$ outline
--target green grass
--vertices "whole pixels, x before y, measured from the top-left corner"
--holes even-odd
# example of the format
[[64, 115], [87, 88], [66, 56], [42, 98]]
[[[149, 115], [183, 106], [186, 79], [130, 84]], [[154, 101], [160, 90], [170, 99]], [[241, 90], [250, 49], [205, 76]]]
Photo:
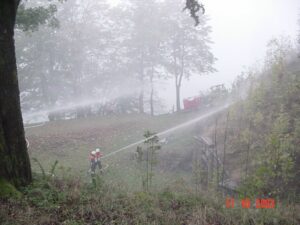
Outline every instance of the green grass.
[[[42, 127], [38, 127], [26, 130], [26, 136], [30, 143], [29, 152], [31, 158], [37, 158], [46, 171], [50, 170], [52, 164], [58, 159], [59, 165], [57, 166], [64, 170], [70, 168], [73, 174], [79, 174], [83, 177], [85, 177], [89, 168], [89, 162], [88, 160], [89, 152], [99, 146], [105, 154], [113, 151], [139, 140], [143, 139], [143, 133], [147, 130], [158, 132], [174, 126], [198, 115], [194, 113], [184, 113], [182, 114], [177, 114], [152, 117], [145, 115], [132, 115], [105, 117], [95, 117], [86, 119], [51, 122]], [[137, 186], [132, 182], [136, 179], [135, 162], [130, 159], [130, 152], [134, 152], [137, 147], [133, 147], [104, 160], [103, 163], [109, 165], [107, 173], [107, 179], [123, 180], [126, 185]], [[186, 151], [185, 147], [191, 137], [191, 131], [195, 128], [191, 127], [173, 134], [173, 137], [169, 144], [163, 146], [160, 154], [177, 153], [182, 155]], [[40, 168], [36, 163], [32, 162], [33, 171], [40, 172]], [[161, 175], [162, 180], [168, 180], [169, 175], [165, 178]], [[56, 171], [61, 174], [61, 169]]]
[[[289, 208], [282, 207], [272, 210], [241, 209], [241, 207], [230, 209], [225, 209], [225, 198], [216, 193], [213, 189], [196, 194], [192, 182], [192, 173], [184, 170], [179, 166], [179, 162], [186, 164], [192, 163], [192, 159], [185, 157], [198, 147], [195, 143], [192, 136], [200, 130], [199, 124], [178, 131], [171, 135], [169, 144], [163, 145], [159, 155], [159, 161], [169, 165], [164, 166], [160, 165], [156, 168], [150, 193], [142, 192], [142, 179], [131, 154], [135, 151], [135, 147], [119, 153], [102, 161], [109, 166], [93, 186], [91, 178], [87, 171], [89, 167], [88, 154], [96, 147], [100, 147], [105, 154], [142, 139], [144, 131], [149, 130], [157, 132], [170, 128], [197, 116], [195, 113], [187, 113], [152, 117], [144, 115], [131, 115], [115, 117], [99, 117], [77, 120], [59, 121], [48, 123], [44, 126], [27, 130], [26, 135], [30, 143], [29, 151], [31, 158], [37, 158], [42, 167], [45, 171], [46, 177], [41, 177], [41, 169], [37, 162], [32, 161], [32, 167], [37, 177], [35, 182], [23, 191], [23, 200], [19, 203], [13, 200], [2, 200], [3, 206], [0, 210], [0, 218], [3, 217], [6, 224], [234, 224], [293, 224], [297, 219]], [[51, 168], [56, 160], [58, 161], [54, 177], [50, 176]], [[8, 216], [11, 209], [16, 209], [17, 213], [12, 219]], [[230, 162], [237, 161], [232, 157]]]
[[[143, 139], [143, 135], [146, 130], [157, 132], [165, 130], [187, 121], [200, 115], [200, 112], [191, 112], [151, 117], [146, 115], [123, 115], [107, 117], [93, 117], [85, 119], [61, 121], [57, 121], [49, 123], [42, 127], [38, 127], [26, 130], [26, 136], [30, 143], [29, 152], [31, 158], [37, 158], [40, 163], [47, 172], [49, 172], [54, 162], [58, 161], [58, 169], [55, 174], [59, 176], [67, 170], [71, 174], [76, 175], [80, 175], [83, 180], [88, 181], [89, 159], [88, 161], [89, 152], [99, 146], [105, 154], [109, 153], [127, 145]], [[153, 182], [153, 186], [158, 190], [164, 188], [174, 181], [180, 179], [184, 179], [192, 186], [192, 174], [191, 170], [192, 160], [191, 155], [193, 151], [199, 148], [193, 137], [195, 135], [204, 130], [208, 130], [206, 135], [210, 135], [209, 126], [205, 126], [210, 120], [206, 120], [200, 123], [181, 129], [171, 134], [168, 145], [163, 145], [158, 154], [158, 163]], [[109, 166], [103, 175], [107, 181], [118, 183], [124, 186], [129, 191], [138, 190], [141, 185], [141, 179], [136, 168], [136, 162], [132, 159], [132, 152], [135, 152], [136, 146], [102, 160], [102, 163]], [[230, 174], [240, 174], [238, 162], [240, 155], [236, 155], [227, 160], [231, 164], [226, 167], [231, 168]], [[32, 161], [32, 168], [34, 172], [41, 172], [38, 164]], [[183, 167], [190, 168], [187, 172]]]
[[137, 191], [129, 192], [125, 191], [123, 186], [108, 181], [101, 177], [96, 178], [95, 184], [87, 183], [83, 182], [80, 177], [76, 177], [66, 173], [63, 178], [51, 177], [43, 177], [36, 175], [33, 183], [22, 191], [22, 198], [18, 200], [7, 198], [0, 198], [0, 224], [10, 225], [49, 224], [118, 224], [205, 224], [239, 225], [262, 224], [274, 225], [278, 224], [297, 224], [300, 220], [298, 215], [294, 216], [291, 210], [283, 207], [279, 208], [266, 210], [250, 209], [241, 209], [239, 206], [234, 209], [225, 209], [225, 198], [213, 195], [204, 192], [196, 194], [185, 185], [184, 181], [176, 182], [163, 190], [147, 192]]
[[2, 178], [0, 178], [0, 198], [7, 198], [7, 197], [19, 199], [21, 197], [21, 193], [12, 185], [8, 182], [6, 181]]

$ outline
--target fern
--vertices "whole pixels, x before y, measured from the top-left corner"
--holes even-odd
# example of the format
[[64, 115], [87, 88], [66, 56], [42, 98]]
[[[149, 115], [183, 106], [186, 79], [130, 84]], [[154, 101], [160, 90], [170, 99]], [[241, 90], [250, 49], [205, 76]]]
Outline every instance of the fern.
[[58, 164], [58, 160], [56, 160], [52, 166], [51, 167], [50, 173], [52, 177], [53, 175], [54, 177], [54, 172]]
[[33, 162], [34, 160], [35, 164], [36, 162], [39, 167], [42, 173], [43, 180], [44, 179], [46, 179], [46, 174], [44, 169], [40, 162], [39, 162], [37, 158], [33, 158]]

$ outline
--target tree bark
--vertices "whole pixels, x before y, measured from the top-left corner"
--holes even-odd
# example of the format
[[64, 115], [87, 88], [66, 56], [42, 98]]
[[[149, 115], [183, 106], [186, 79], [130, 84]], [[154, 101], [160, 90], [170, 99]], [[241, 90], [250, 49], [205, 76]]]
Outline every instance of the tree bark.
[[[248, 176], [249, 162], [250, 150], [252, 142], [252, 133], [251, 135], [252, 129], [252, 125], [251, 127], [252, 123], [250, 118], [249, 123], [249, 134], [247, 143], [246, 156], [246, 163], [245, 174], [245, 178], [246, 180]], [[247, 190], [244, 191], [244, 195], [246, 198], [247, 194]]]
[[[177, 111], [178, 113], [181, 109], [180, 98], [180, 90], [182, 82], [182, 80], [184, 76], [184, 65], [185, 67], [184, 60], [184, 48], [185, 50], [184, 41], [182, 44], [182, 49], [181, 56], [179, 60], [180, 60], [181, 68], [180, 74], [177, 74], [177, 70], [175, 70], [176, 76], [175, 83], [176, 81], [176, 103]], [[176, 61], [177, 61], [175, 57], [175, 65], [177, 64]], [[181, 40], [184, 40], [184, 35], [182, 34], [183, 35], [182, 37], [183, 39]]]
[[139, 96], [139, 113], [142, 114], [144, 113], [144, 92], [145, 91], [141, 90]]
[[248, 176], [249, 162], [249, 157], [252, 139], [252, 136], [251, 131], [252, 133], [251, 118], [249, 121], [249, 134], [247, 143], [246, 156], [246, 161], [245, 176], [245, 180]]
[[222, 170], [221, 180], [222, 186], [224, 185], [225, 171], [226, 154], [226, 150], [227, 136], [228, 126], [229, 114], [229, 110], [227, 113], [226, 122], [224, 134], [224, 141], [223, 154], [222, 167], [223, 165]]
[[[175, 83], [176, 99], [176, 110], [178, 113], [181, 109], [180, 104], [180, 94], [181, 80], [182, 76], [181, 78], [177, 69], [177, 58], [175, 53], [175, 49], [174, 48], [173, 55], [174, 71], [175, 79]], [[183, 75], [182, 73], [181, 75]]]
[[181, 108], [180, 103], [180, 86], [176, 85], [176, 108], [177, 112], [179, 112]]
[[30, 183], [32, 179], [29, 156], [27, 150], [21, 111], [20, 104], [17, 70], [15, 53], [14, 36], [14, 27], [17, 9], [20, 1], [2, 0], [0, 4], [0, 178], [3, 178], [16, 186], [23, 186]]
[[150, 100], [150, 108], [151, 116], [154, 116], [154, 86], [153, 82], [154, 74], [154, 67], [152, 66], [150, 78], [151, 87]]
[[152, 86], [150, 96], [150, 104], [151, 116], [154, 116], [154, 104], [153, 99], [154, 91]]
[[182, 58], [182, 63], [181, 67], [182, 65], [181, 71], [179, 75], [177, 74], [175, 77], [176, 93], [176, 107], [178, 113], [181, 109], [180, 98], [180, 92], [181, 88], [182, 80], [184, 76], [184, 69], [183, 56]]
[[144, 54], [145, 53], [141, 52], [141, 57], [140, 68], [140, 72], [139, 76], [141, 88], [139, 96], [139, 113], [142, 114], [144, 113]]
[[216, 118], [215, 123], [214, 139], [214, 148], [215, 152], [214, 155], [215, 153], [216, 169], [216, 187], [218, 191], [219, 188], [219, 160], [218, 153], [217, 138], [217, 132], [218, 122], [218, 118]]

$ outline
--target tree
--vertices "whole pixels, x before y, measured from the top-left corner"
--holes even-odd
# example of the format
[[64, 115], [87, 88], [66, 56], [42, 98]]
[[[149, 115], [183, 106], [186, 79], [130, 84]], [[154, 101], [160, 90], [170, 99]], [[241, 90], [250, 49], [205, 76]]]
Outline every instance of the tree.
[[[112, 86], [117, 86], [116, 80], [124, 79], [125, 75], [120, 72], [121, 68], [124, 64], [121, 59], [123, 53], [119, 48], [120, 45], [117, 39], [119, 36], [118, 30], [123, 30], [123, 20], [118, 23], [118, 26], [114, 26], [118, 22], [111, 14], [116, 13], [116, 9], [110, 11], [108, 5], [101, 2], [89, 1], [85, 1], [84, 4], [79, 4], [73, 1], [69, 1], [64, 4], [60, 4], [56, 17], [60, 22], [59, 29], [54, 29], [47, 27], [40, 27], [36, 32], [17, 32], [16, 36], [19, 77], [21, 95], [24, 96], [21, 103], [24, 114], [28, 120], [31, 111], [43, 110], [44, 111], [51, 111], [58, 107], [66, 107], [73, 104], [85, 104], [87, 99], [90, 101], [100, 101], [108, 95], [112, 95], [113, 90]], [[118, 91], [124, 82], [120, 82]], [[105, 26], [112, 23], [113, 26]]]
[[221, 182], [222, 186], [224, 185], [225, 173], [226, 169], [225, 171], [226, 154], [227, 137], [228, 127], [229, 116], [229, 112], [228, 110], [227, 114], [225, 126], [224, 135], [223, 153], [222, 166]]
[[16, 62], [14, 40], [13, 38], [14, 34], [14, 27], [16, 19], [16, 14], [19, 3], [17, 0], [13, 1], [5, 0], [0, 3], [0, 60], [0, 177], [1, 177], [11, 182], [17, 186], [27, 184], [31, 181], [31, 172], [30, 163], [25, 142], [24, 131], [21, 113], [20, 104], [18, 83]]
[[19, 84], [20, 92], [23, 97], [21, 101], [21, 105], [24, 113], [32, 108], [39, 110], [53, 105], [60, 93], [65, 88], [61, 87], [65, 80], [60, 71], [63, 70], [62, 64], [66, 62], [67, 56], [61, 53], [59, 54], [55, 53], [60, 50], [61, 41], [56, 34], [58, 29], [54, 29], [46, 27], [41, 27], [38, 31], [32, 32], [25, 32], [17, 30], [15, 36]]
[[[176, 91], [176, 103], [177, 111], [180, 111], [180, 94], [183, 78], [187, 79], [196, 74], [200, 75], [206, 73], [214, 72], [213, 64], [216, 60], [210, 50], [210, 46], [211, 42], [209, 38], [209, 33], [211, 32], [211, 28], [206, 25], [208, 19], [204, 16], [199, 16], [197, 24], [200, 24], [195, 27], [191, 26], [191, 20], [183, 14], [179, 14], [176, 7], [172, 9], [172, 15], [167, 18], [167, 24], [169, 25], [166, 30], [168, 38], [164, 45], [165, 51], [165, 57], [164, 64], [169, 73], [173, 75]], [[166, 7], [170, 7], [171, 3], [167, 1]]]
[[[12, 183], [16, 186], [21, 186], [30, 183], [32, 179], [30, 163], [25, 140], [23, 123], [21, 114], [19, 92], [17, 73], [14, 38], [14, 31], [18, 7], [20, 3], [20, 0], [4, 0], [0, 2], [0, 178]], [[21, 20], [18, 26], [25, 29], [33, 29], [42, 23], [46, 23], [52, 17], [55, 10], [52, 7], [50, 11], [48, 8], [36, 8], [37, 12], [33, 9], [26, 9], [22, 7], [20, 12], [24, 19], [25, 18], [26, 12], [31, 14], [31, 20]], [[30, 21], [39, 21], [30, 26], [28, 25], [32, 22]], [[42, 17], [38, 17], [41, 15], [45, 15]]]
[[[298, 51], [298, 57], [300, 57], [300, 30], [298, 30], [298, 32], [297, 39], [298, 47], [297, 45], [298, 49], [297, 48]], [[300, 28], [300, 13], [298, 16], [298, 20], [297, 23], [298, 21], [298, 26], [299, 28], [298, 29]]]
[[133, 0], [130, 8], [129, 17], [131, 17], [131, 21], [130, 25], [131, 33], [128, 39], [125, 43], [127, 50], [127, 56], [129, 63], [130, 73], [133, 74], [139, 83], [140, 90], [139, 91], [139, 109], [140, 113], [144, 113], [144, 99], [148, 88], [150, 85], [150, 104], [151, 114], [154, 115], [153, 103], [154, 85], [153, 85], [155, 76], [157, 76], [157, 67], [159, 66], [160, 52], [160, 47], [163, 37], [161, 34], [162, 32], [160, 8], [161, 3], [154, 0], [145, 1]]
[[195, 26], [199, 25], [200, 21], [199, 23], [199, 15], [197, 15], [197, 14], [201, 8], [203, 14], [205, 13], [205, 9], [203, 4], [198, 4], [200, 3], [196, 0], [186, 0], [186, 5], [184, 9], [182, 10], [186, 10], [186, 9], [190, 10], [190, 14], [193, 19], [194, 17], [195, 22]]
[[142, 183], [144, 190], [149, 191], [149, 188], [152, 184], [152, 179], [154, 175], [154, 167], [157, 163], [157, 151], [161, 149], [161, 147], [159, 144], [159, 139], [157, 135], [156, 134], [149, 131], [146, 131], [144, 134], [145, 141], [144, 142], [144, 146], [147, 148], [143, 149], [142, 147], [138, 146], [136, 151], [137, 153], [137, 162], [141, 171], [142, 181]]
[[219, 158], [217, 142], [217, 130], [218, 124], [218, 120], [216, 117], [215, 121], [214, 138], [214, 153], [216, 165], [216, 188], [218, 191], [219, 187], [219, 166], [220, 166], [219, 162]]
[[[154, 0], [144, 2], [130, 0], [130, 4], [124, 3], [112, 8], [107, 3], [88, 0], [81, 3], [71, 1], [58, 5], [59, 9], [55, 19], [50, 18], [48, 22], [51, 27], [40, 26], [38, 30], [34, 24], [43, 18], [43, 7], [39, 7], [35, 10], [30, 10], [30, 13], [24, 13], [25, 5], [20, 5], [18, 15], [19, 21], [30, 21], [31, 17], [38, 18], [33, 24], [17, 24], [21, 30], [15, 33], [20, 91], [22, 98], [21, 103], [26, 122], [29, 119], [32, 111], [49, 111], [61, 106], [84, 103], [86, 99], [100, 99], [113, 96], [122, 96], [123, 90], [130, 86], [130, 93], [124, 93], [130, 95], [138, 93], [140, 113], [144, 111], [145, 105], [149, 103], [150, 114], [154, 116], [155, 96], [155, 83], [161, 80], [165, 73], [161, 64], [162, 58], [162, 43], [167, 37], [164, 31], [166, 26], [162, 23], [162, 19], [171, 16], [162, 7], [162, 3]], [[52, 5], [44, 9], [50, 12], [56, 11], [56, 6]], [[53, 29], [56, 20], [60, 21], [58, 29]], [[149, 101], [144, 101], [149, 95]], [[133, 81], [137, 85], [132, 85]]]

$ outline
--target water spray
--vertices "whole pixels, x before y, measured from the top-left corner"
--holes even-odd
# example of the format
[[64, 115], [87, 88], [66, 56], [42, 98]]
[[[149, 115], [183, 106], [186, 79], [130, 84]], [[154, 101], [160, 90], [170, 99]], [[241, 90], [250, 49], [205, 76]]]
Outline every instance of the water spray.
[[[76, 110], [76, 108], [91, 106], [96, 105], [104, 105], [108, 103], [112, 103], [116, 100], [121, 97], [129, 97], [133, 95], [136, 91], [135, 89], [123, 90], [118, 89], [117, 93], [113, 94], [108, 95], [110, 97], [101, 95], [101, 99], [100, 97], [96, 97], [85, 99], [77, 100], [76, 102], [66, 103], [62, 102], [58, 105], [53, 106], [46, 109], [42, 109], [38, 111], [32, 112], [24, 112], [23, 115], [23, 119], [26, 118], [27, 120], [32, 119], [33, 119], [38, 116], [47, 117], [49, 113], [51, 113], [59, 111], [69, 111]], [[41, 120], [44, 121], [49, 120], [45, 118]]]
[[147, 141], [156, 136], [160, 136], [171, 133], [178, 130], [191, 125], [204, 119], [208, 118], [213, 115], [222, 111], [228, 108], [232, 103], [229, 103], [224, 106], [218, 108], [210, 112], [195, 118], [183, 123], [168, 129], [151, 136], [147, 138], [133, 143], [114, 151], [109, 153], [102, 157], [102, 159], [110, 157], [120, 152], [125, 150], [143, 143]]
[[[46, 125], [45, 124], [45, 122], [44, 122], [30, 126], [24, 126], [25, 131], [27, 129], [29, 129], [39, 127]], [[27, 149], [29, 148], [30, 144], [29, 140], [26, 138], [25, 138]]]
[[30, 126], [24, 126], [24, 129], [28, 129], [33, 128], [40, 127], [45, 125], [45, 122], [44, 122]]

